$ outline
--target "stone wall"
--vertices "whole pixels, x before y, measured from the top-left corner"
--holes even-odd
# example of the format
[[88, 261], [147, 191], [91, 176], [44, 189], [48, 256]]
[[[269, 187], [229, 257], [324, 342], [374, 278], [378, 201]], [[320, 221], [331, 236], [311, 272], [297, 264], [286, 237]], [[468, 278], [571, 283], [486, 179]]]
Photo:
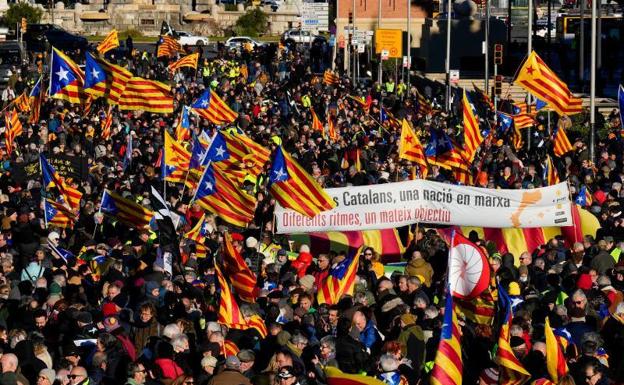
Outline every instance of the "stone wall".
[[[66, 9], [61, 1], [56, 4], [53, 11], [53, 20], [51, 11], [45, 8], [42, 23], [54, 23], [69, 31], [86, 35], [104, 35], [114, 28], [120, 31], [135, 29], [147, 36], [155, 36], [159, 34], [162, 21], [167, 21], [173, 28], [205, 35], [219, 35], [234, 26], [239, 17], [245, 13], [245, 8], [239, 4], [237, 11], [225, 11], [224, 5], [216, 5], [210, 0], [197, 1], [196, 12], [192, 12], [190, 2], [182, 4], [176, 4], [168, 3], [163, 0], [112, 0], [104, 11], [103, 0], [96, 0], [90, 4], [85, 5], [77, 3], [74, 9]], [[262, 8], [269, 15], [269, 24], [266, 34], [271, 35], [281, 34], [287, 29], [296, 27], [299, 21], [298, 11], [296, 6], [285, 4], [278, 12], [274, 12], [268, 7]]]

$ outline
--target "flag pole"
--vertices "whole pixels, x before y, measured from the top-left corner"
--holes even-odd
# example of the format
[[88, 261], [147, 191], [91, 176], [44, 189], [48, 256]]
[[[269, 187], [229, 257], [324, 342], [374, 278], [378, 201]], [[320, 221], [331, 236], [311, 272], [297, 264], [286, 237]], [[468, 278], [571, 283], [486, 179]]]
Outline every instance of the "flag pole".
[[451, 34], [451, 24], [452, 0], [447, 0], [447, 20], [446, 43], [446, 58], [445, 62], [446, 82], [446, 112], [448, 113], [451, 109], [451, 96], [450, 73], [450, 68]]
[[597, 10], [596, 0], [593, 0], [591, 6], [591, 55], [590, 70], [590, 149], [589, 147], [590, 155], [590, 159], [593, 163], [595, 156], [595, 129], [596, 117], [595, 111], [596, 107], [595, 102], [596, 76], [596, 60], [597, 42], [598, 36], [596, 36], [597, 28], [596, 18]]

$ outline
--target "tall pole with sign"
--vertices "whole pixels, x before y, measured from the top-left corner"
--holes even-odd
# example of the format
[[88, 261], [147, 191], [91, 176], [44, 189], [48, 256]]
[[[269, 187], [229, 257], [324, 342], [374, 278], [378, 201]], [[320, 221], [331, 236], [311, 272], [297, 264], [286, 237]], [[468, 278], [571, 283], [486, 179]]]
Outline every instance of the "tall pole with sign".
[[498, 65], [501, 65], [503, 61], [503, 48], [502, 44], [494, 44], [494, 75], [495, 83], [493, 95], [494, 105], [494, 119], [495, 123], [497, 122], [498, 100], [502, 92], [502, 76], [498, 75]]
[[486, 12], [485, 31], [485, 35], [483, 51], [485, 58], [484, 80], [485, 92], [489, 94], [489, 40], [490, 18], [490, 0], [486, 0]]
[[411, 1], [407, 0], [407, 41], [406, 45], [407, 49], [407, 72], [406, 76], [407, 92], [409, 96], [411, 88], [410, 78], [411, 62]]
[[[383, 71], [383, 69], [381, 55], [381, 53], [379, 54], [378, 69], [378, 82], [381, 88], [382, 81]], [[381, 29], [381, 23], [382, 17], [381, 19], [382, 11], [382, 1], [378, 0], [378, 9], [377, 26], [377, 30]]]
[[597, 35], [597, 0], [592, 0], [591, 9], [591, 43], [590, 48], [591, 52], [590, 71], [590, 159], [593, 163], [595, 159], [595, 126], [596, 116], [595, 117], [596, 110], [595, 99], [596, 77], [597, 44], [597, 39], [599, 38]]
[[[352, 82], [353, 86], [355, 86], [356, 80], [356, 61], [355, 59], [357, 54], [357, 50], [355, 46], [355, 45], [352, 44], [353, 58], [353, 65]], [[353, 18], [353, 27], [352, 31], [353, 35], [355, 35], [356, 13], [356, 9], [355, 11], [356, 4], [355, 0], [352, 0]]]
[[446, 80], [446, 112], [449, 112], [451, 108], [451, 94], [450, 71], [450, 65], [451, 31], [451, 25], [452, 17], [451, 19], [452, 5], [452, 0], [447, 0], [447, 21], [446, 58], [445, 62]]
[[[528, 25], [527, 48], [527, 58], [531, 54], [532, 50], [533, 20], [533, 0], [528, 0]], [[531, 149], [531, 127], [527, 127], [527, 149]], [[530, 113], [531, 111], [531, 105], [532, 101], [531, 94], [527, 92], [527, 112]]]

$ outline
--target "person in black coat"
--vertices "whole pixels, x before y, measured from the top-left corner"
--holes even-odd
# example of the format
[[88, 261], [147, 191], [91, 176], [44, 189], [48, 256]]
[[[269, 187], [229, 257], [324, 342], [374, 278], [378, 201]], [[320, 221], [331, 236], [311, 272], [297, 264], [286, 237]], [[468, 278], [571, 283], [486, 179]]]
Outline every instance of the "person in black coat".
[[342, 318], [338, 321], [336, 345], [336, 360], [338, 361], [340, 370], [346, 373], [354, 374], [364, 371], [368, 371], [370, 365], [369, 362], [370, 357], [367, 353], [364, 345], [350, 336], [351, 322], [348, 318]]

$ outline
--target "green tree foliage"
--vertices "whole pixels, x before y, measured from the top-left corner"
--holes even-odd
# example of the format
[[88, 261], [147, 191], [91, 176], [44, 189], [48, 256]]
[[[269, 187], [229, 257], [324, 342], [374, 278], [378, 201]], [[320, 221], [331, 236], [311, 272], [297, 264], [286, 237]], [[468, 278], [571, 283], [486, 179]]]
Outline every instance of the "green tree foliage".
[[11, 4], [4, 17], [1, 23], [11, 29], [16, 28], [17, 24], [22, 22], [21, 21], [24, 16], [29, 24], [39, 23], [41, 20], [43, 14], [43, 10], [37, 7], [32, 6], [26, 2], [20, 2]]
[[268, 20], [267, 14], [258, 8], [247, 9], [247, 12], [238, 19], [234, 28], [235, 32], [239, 35], [243, 35], [252, 37], [256, 37], [262, 33], [266, 31]]

